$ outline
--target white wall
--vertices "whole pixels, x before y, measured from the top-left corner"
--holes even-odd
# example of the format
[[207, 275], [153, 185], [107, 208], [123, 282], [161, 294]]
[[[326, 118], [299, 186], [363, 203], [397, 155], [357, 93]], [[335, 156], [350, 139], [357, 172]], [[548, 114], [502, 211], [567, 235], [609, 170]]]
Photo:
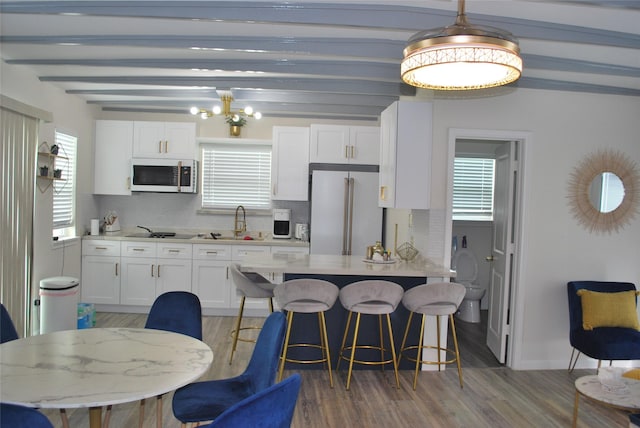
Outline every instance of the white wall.
[[[567, 185], [570, 172], [585, 156], [601, 148], [610, 147], [622, 151], [640, 166], [640, 120], [640, 100], [636, 97], [612, 96], [519, 89], [511, 93], [496, 98], [461, 100], [436, 100], [434, 104], [434, 142], [432, 182], [443, 183], [446, 177], [448, 129], [455, 128], [526, 131], [532, 133], [534, 139], [528, 148], [526, 163], [526, 192], [523, 196], [525, 210], [523, 227], [524, 237], [523, 270], [518, 288], [525, 303], [524, 310], [517, 314], [523, 324], [523, 331], [511, 339], [521, 343], [519, 358], [515, 363], [516, 368], [566, 368], [570, 355], [566, 281], [584, 279], [640, 282], [640, 265], [637, 261], [640, 238], [640, 224], [637, 218], [619, 233], [602, 235], [592, 234], [580, 227], [569, 211], [567, 200]], [[432, 207], [437, 210], [447, 205], [445, 184], [432, 187]]]

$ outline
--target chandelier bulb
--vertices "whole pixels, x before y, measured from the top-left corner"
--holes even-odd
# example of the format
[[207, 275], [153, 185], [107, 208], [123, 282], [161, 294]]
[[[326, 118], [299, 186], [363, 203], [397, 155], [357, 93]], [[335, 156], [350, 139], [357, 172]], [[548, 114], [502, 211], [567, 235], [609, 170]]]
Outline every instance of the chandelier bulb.
[[194, 106], [190, 108], [190, 113], [193, 115], [197, 115], [199, 112], [199, 108]]
[[251, 106], [247, 106], [244, 110], [245, 114], [249, 115], [250, 117], [253, 113], [253, 108]]
[[259, 112], [255, 112], [253, 115], [253, 116], [256, 120], [260, 120], [262, 118], [262, 114]]
[[212, 110], [213, 114], [218, 115], [220, 114], [222, 110], [220, 106], [219, 105], [215, 105]]
[[207, 112], [202, 112], [200, 115], [202, 119], [207, 119], [208, 117]]

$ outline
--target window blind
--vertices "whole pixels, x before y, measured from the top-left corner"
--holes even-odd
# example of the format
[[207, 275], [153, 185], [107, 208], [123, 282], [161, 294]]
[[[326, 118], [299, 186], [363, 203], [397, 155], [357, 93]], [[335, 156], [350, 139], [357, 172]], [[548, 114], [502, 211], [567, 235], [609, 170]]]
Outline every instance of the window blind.
[[241, 204], [246, 208], [267, 209], [271, 207], [270, 193], [271, 185], [271, 147], [264, 145], [252, 145], [240, 146], [223, 144], [203, 145], [202, 168], [202, 208], [234, 208]]
[[495, 160], [486, 158], [456, 157], [454, 161], [453, 212], [453, 220], [478, 220], [491, 221], [493, 212], [494, 180]]
[[53, 186], [53, 229], [60, 229], [73, 226], [75, 221], [75, 193], [76, 185], [75, 181], [76, 171], [76, 154], [77, 138], [57, 131], [55, 133], [55, 144], [59, 146], [58, 159], [56, 157], [55, 168], [62, 170], [62, 179], [54, 181]]

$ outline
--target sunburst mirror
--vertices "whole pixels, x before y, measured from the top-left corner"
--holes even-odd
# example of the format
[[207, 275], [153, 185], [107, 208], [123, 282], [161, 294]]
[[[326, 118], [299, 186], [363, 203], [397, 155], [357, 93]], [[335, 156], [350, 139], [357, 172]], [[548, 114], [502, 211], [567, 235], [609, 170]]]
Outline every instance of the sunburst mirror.
[[572, 213], [579, 223], [591, 232], [601, 233], [617, 231], [622, 228], [634, 218], [638, 212], [638, 208], [640, 196], [640, 176], [636, 164], [621, 152], [609, 149], [602, 149], [588, 156], [579, 164], [575, 168], [569, 178], [569, 204]]

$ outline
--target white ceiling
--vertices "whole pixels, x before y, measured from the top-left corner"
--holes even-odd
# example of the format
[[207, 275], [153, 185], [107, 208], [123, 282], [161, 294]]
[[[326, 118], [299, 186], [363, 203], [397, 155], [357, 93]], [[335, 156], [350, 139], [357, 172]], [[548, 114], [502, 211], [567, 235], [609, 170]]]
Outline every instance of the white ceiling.
[[[38, 77], [109, 111], [177, 112], [187, 114], [191, 105], [210, 108], [219, 97], [219, 91], [233, 91], [235, 109], [250, 104], [266, 116], [346, 118], [372, 120], [397, 97], [415, 95], [416, 89], [401, 83], [399, 68], [403, 48], [412, 33], [453, 24], [458, 1], [363, 0], [230, 1], [0, 1], [0, 53], [3, 61], [31, 68]], [[533, 0], [468, 0], [465, 8], [471, 24], [493, 26], [512, 32], [519, 40], [525, 68], [520, 80], [506, 88], [460, 93], [436, 92], [434, 98], [494, 96], [519, 88], [575, 91], [640, 97], [640, 0], [537, 1]]]

